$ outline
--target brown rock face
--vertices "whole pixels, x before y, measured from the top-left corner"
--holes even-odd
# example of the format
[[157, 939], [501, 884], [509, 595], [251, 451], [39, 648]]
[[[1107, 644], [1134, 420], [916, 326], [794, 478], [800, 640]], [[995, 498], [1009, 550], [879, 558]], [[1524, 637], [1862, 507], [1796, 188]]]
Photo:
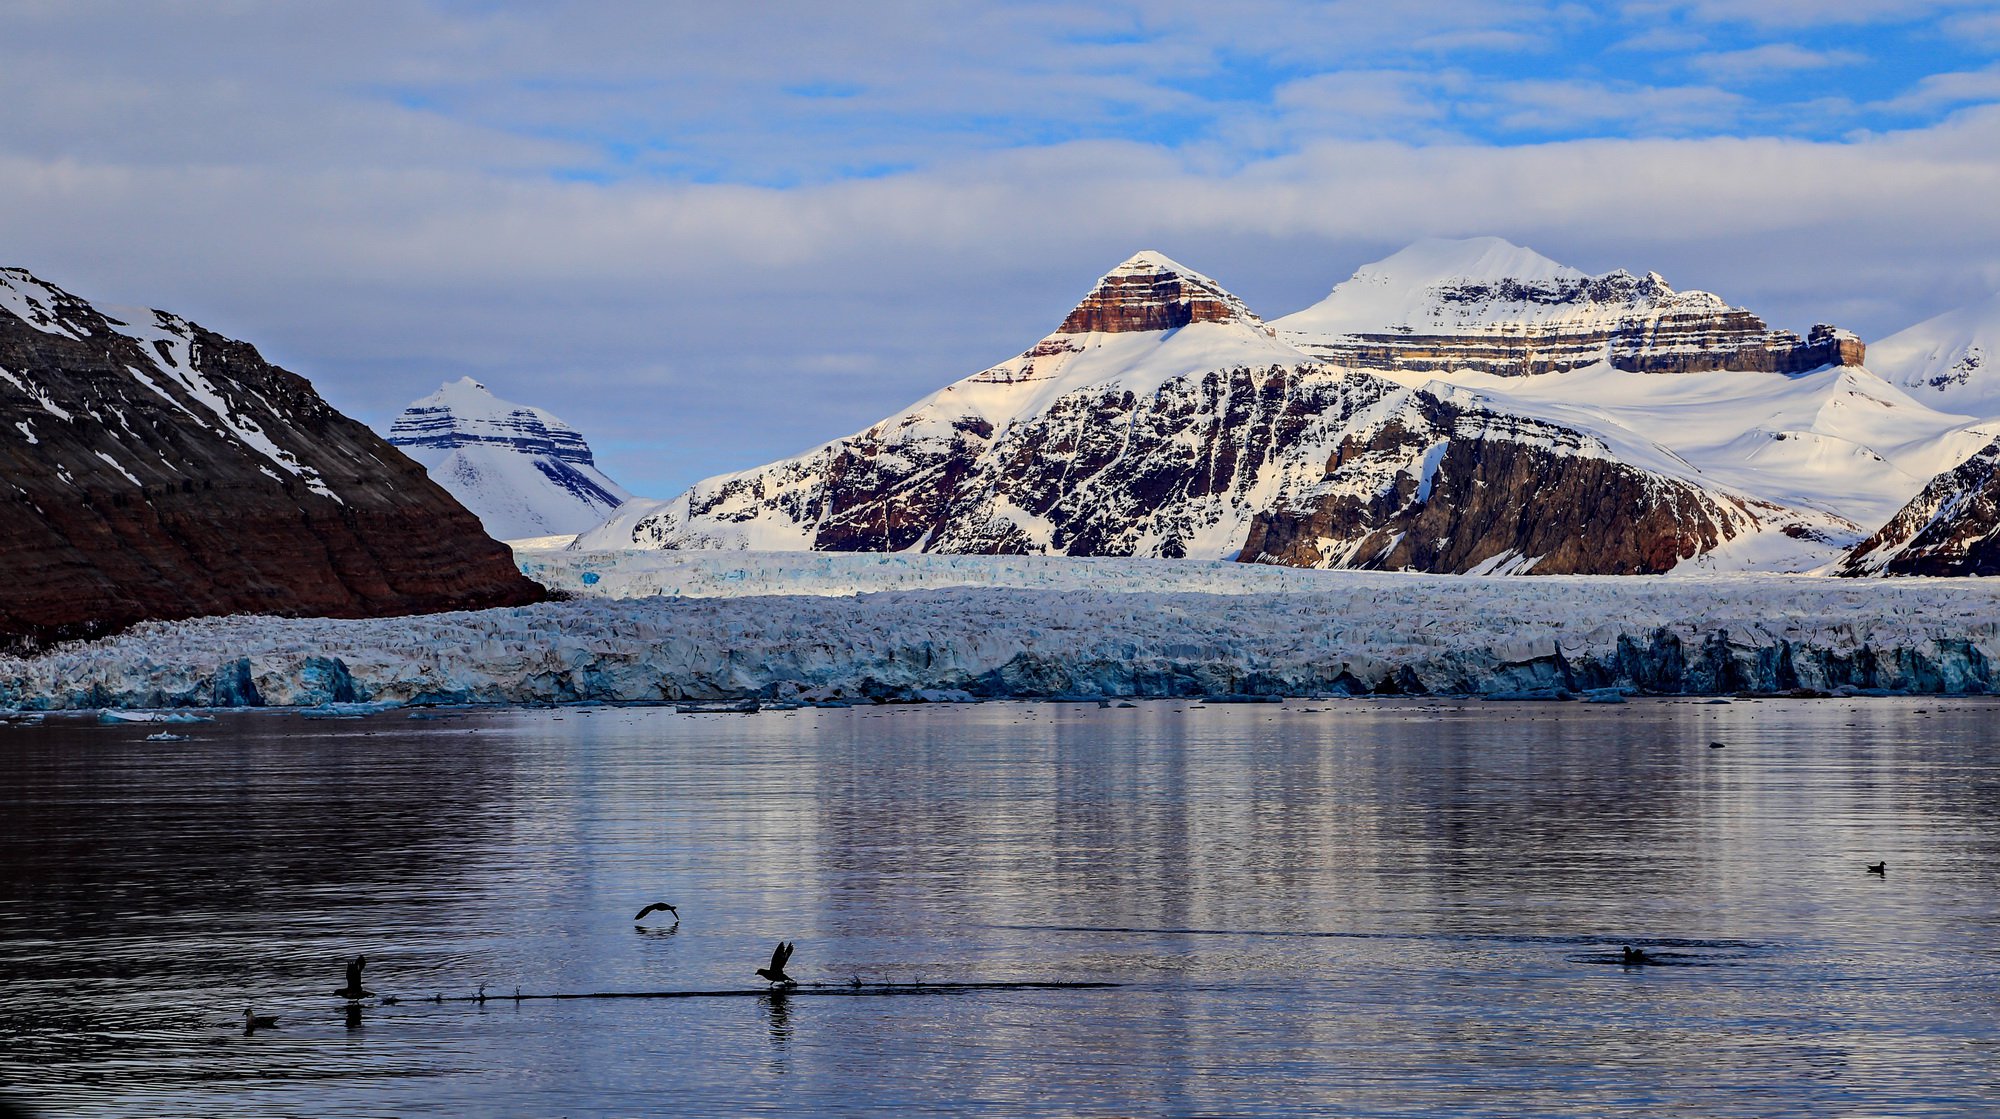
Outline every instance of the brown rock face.
[[102, 634], [142, 620], [234, 613], [363, 617], [524, 604], [546, 594], [515, 569], [510, 552], [410, 460], [365, 427], [329, 407], [303, 378], [267, 363], [254, 349], [162, 312], [145, 312], [146, 321], [123, 322], [19, 270], [0, 270], [0, 529], [0, 643], [20, 648], [52, 640]]
[[1207, 278], [1187, 270], [1156, 254], [1142, 252], [1103, 278], [1095, 289], [1071, 312], [1058, 329], [1057, 334], [1107, 333], [1171, 330], [1197, 322], [1224, 322], [1239, 319], [1256, 320], [1242, 302]]
[[[1530, 431], [1515, 417], [1461, 413], [1449, 403], [1423, 398], [1424, 427], [1394, 425], [1375, 430], [1368, 439], [1343, 443], [1328, 468], [1329, 487], [1302, 507], [1269, 509], [1256, 515], [1241, 555], [1245, 561], [1312, 567], [1344, 567], [1453, 573], [1526, 570], [1536, 574], [1658, 574], [1723, 542], [1716, 525], [1729, 525], [1734, 512], [1694, 487], [1611, 460], [1548, 445], [1548, 436], [1562, 431], [1537, 424]], [[1364, 478], [1382, 474], [1377, 460], [1406, 461], [1413, 446], [1445, 431], [1451, 434], [1425, 479], [1404, 473], [1384, 488], [1341, 484], [1349, 474]]]
[[2000, 440], [1993, 441], [1959, 466], [1938, 475], [1882, 528], [1852, 549], [1836, 573], [1841, 575], [2000, 576]]

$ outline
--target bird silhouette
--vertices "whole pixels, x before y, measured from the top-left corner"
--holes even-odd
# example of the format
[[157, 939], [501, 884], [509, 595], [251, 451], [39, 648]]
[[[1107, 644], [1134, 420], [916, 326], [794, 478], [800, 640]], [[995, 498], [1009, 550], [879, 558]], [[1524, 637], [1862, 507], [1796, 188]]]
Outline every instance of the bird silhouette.
[[1657, 962], [1655, 958], [1642, 949], [1629, 946], [1624, 946], [1622, 950], [1621, 963], [1627, 966], [1637, 966], [1651, 964]]
[[677, 908], [671, 904], [664, 902], [654, 902], [641, 909], [635, 916], [634, 922], [643, 921], [648, 915], [658, 911], [665, 911], [672, 914], [676, 923], [679, 919]]
[[1874, 864], [1867, 865], [1865, 870], [1869, 873], [1879, 875], [1886, 875], [1886, 861], [1881, 861]]
[[786, 974], [785, 967], [794, 950], [794, 945], [789, 942], [780, 942], [773, 952], [769, 966], [756, 971], [757, 975], [768, 980], [773, 986], [796, 986], [796, 981]]
[[373, 997], [373, 992], [363, 989], [361, 975], [366, 962], [365, 956], [357, 955], [346, 967], [346, 985], [332, 993], [353, 1002], [366, 998]]
[[247, 1007], [243, 1013], [244, 1027], [244, 1032], [247, 1036], [260, 1028], [272, 1028], [277, 1026], [279, 1020], [276, 1016], [262, 1015], [256, 1015], [251, 1008]]

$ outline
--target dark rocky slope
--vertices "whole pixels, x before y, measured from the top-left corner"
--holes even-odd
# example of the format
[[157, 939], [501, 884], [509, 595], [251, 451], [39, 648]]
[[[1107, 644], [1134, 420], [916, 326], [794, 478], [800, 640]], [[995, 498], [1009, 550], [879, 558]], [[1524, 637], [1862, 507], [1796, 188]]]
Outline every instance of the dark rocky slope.
[[510, 554], [416, 464], [320, 398], [305, 379], [265, 362], [256, 349], [161, 311], [101, 310], [22, 271], [0, 270], [0, 625], [0, 641], [15, 647], [107, 632], [141, 620], [235, 613], [364, 617], [529, 603], [545, 595], [514, 568]]
[[1962, 464], [1937, 476], [1882, 528], [1853, 548], [1838, 569], [1839, 575], [1869, 575], [1982, 576], [2000, 574], [2000, 439], [1995, 439]]

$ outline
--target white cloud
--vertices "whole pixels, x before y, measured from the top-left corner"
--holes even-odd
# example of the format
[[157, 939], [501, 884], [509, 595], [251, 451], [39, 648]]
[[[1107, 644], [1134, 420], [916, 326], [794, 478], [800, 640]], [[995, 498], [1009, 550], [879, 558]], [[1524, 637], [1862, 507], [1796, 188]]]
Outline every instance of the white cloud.
[[1689, 59], [1690, 68], [1714, 81], [1741, 82], [1786, 78], [1795, 73], [1857, 64], [1866, 60], [1864, 55], [1852, 50], [1812, 50], [1789, 43], [1772, 43], [1740, 50], [1705, 53]]
[[2000, 101], [2000, 63], [1978, 71], [1945, 73], [1927, 76], [1902, 95], [1876, 103], [1874, 108], [1898, 112], [1918, 112], [1934, 110], [1943, 107]]

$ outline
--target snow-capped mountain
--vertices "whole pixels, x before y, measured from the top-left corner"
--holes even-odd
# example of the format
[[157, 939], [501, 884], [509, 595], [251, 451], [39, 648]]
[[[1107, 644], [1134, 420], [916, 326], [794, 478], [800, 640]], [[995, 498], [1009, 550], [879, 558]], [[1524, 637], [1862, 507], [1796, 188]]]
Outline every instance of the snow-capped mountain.
[[542, 596], [470, 514], [371, 431], [329, 407], [303, 378], [267, 363], [254, 348], [162, 311], [97, 307], [20, 269], [0, 269], [0, 429], [10, 438], [0, 448], [4, 541], [0, 546], [0, 640], [13, 644], [99, 633], [144, 619], [245, 612], [303, 615], [370, 616], [532, 602]]
[[491, 535], [504, 540], [579, 533], [598, 524], [632, 495], [597, 468], [591, 449], [579, 433], [549, 412], [498, 399], [482, 384], [468, 377], [441, 386], [439, 390], [411, 404], [393, 423], [387, 440], [426, 467], [430, 476], [479, 517]]
[[1432, 374], [1470, 372], [1516, 376], [1563, 371], [1601, 363], [1632, 372], [1766, 371], [1786, 373], [1862, 362], [1863, 346], [1855, 336], [1827, 325], [1814, 326], [1805, 339], [1789, 331], [1772, 331], [1760, 318], [1707, 292], [1674, 290], [1655, 272], [1640, 278], [1622, 270], [1593, 277], [1496, 237], [1425, 240], [1360, 270], [1312, 307], [1273, 321], [1281, 336], [1316, 358], [1345, 367]]
[[1155, 253], [1141, 253], [1107, 274], [1052, 334], [1014, 359], [961, 380], [864, 431], [767, 467], [705, 480], [668, 503], [635, 502], [577, 541], [577, 548], [729, 548], [1224, 557], [1324, 567], [1393, 567], [1433, 571], [1660, 572], [1721, 548], [1775, 539], [1779, 553], [1857, 528], [1821, 511], [1792, 509], [1720, 486], [1678, 454], [1592, 411], [1438, 382], [1408, 382], [1315, 361], [1212, 280]]
[[2000, 416], [2000, 312], [2000, 293], [1983, 302], [1943, 313], [1872, 344], [1869, 366], [1916, 398], [1938, 409], [1986, 418]]

